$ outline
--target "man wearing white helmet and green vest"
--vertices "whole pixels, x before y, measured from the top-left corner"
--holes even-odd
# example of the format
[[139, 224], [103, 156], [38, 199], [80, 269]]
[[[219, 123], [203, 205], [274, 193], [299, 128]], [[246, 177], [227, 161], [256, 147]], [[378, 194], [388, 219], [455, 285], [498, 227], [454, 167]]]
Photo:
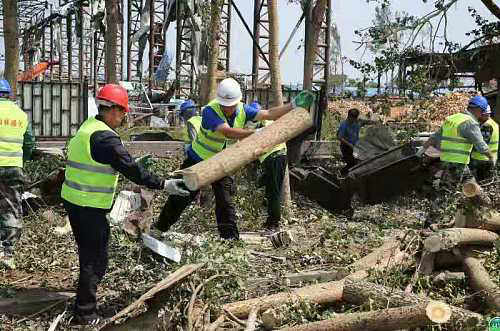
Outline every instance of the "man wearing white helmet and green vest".
[[[220, 82], [217, 88], [217, 96], [202, 109], [202, 124], [199, 132], [187, 151], [187, 157], [180, 168], [186, 168], [213, 156], [238, 140], [245, 138], [251, 135], [256, 130], [245, 129], [245, 124], [250, 121], [276, 120], [294, 108], [299, 107], [309, 109], [314, 100], [314, 94], [309, 91], [303, 91], [289, 104], [268, 109], [257, 110], [241, 103], [242, 93], [239, 85], [233, 78], [227, 78]], [[220, 236], [224, 239], [235, 240], [239, 239], [239, 234], [236, 222], [237, 218], [232, 198], [235, 192], [232, 177], [225, 177], [211, 185], [216, 199], [216, 213], [217, 225]], [[172, 225], [176, 223], [183, 211], [194, 199], [198, 192], [194, 191], [187, 197], [170, 196], [165, 205], [155, 226], [162, 232], [168, 231]]]

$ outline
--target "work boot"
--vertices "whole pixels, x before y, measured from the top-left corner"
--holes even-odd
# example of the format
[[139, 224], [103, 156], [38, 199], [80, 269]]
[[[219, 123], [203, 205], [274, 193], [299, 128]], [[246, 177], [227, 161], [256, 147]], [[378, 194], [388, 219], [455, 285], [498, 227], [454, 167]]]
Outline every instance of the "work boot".
[[280, 231], [280, 227], [279, 222], [275, 221], [271, 221], [267, 220], [264, 224], [264, 235], [271, 235], [275, 233]]
[[96, 326], [103, 320], [102, 317], [97, 314], [86, 315], [84, 316], [78, 314], [74, 314], [72, 319], [70, 323], [72, 325], [81, 325], [92, 326]]

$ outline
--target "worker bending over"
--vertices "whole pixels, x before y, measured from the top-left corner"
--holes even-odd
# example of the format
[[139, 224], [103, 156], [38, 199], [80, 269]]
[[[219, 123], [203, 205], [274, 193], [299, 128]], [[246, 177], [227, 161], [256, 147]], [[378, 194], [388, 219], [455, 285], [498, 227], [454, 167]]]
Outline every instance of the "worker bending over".
[[97, 286], [104, 276], [108, 263], [108, 247], [110, 228], [105, 214], [111, 209], [120, 173], [133, 182], [151, 189], [163, 189], [171, 194], [189, 195], [189, 192], [181, 188], [182, 179], [162, 180], [144, 170], [130, 155], [123, 145], [121, 139], [114, 130], [120, 126], [129, 109], [127, 91], [118, 85], [107, 84], [99, 92], [96, 98], [98, 106], [98, 115], [90, 118], [84, 122], [69, 143], [65, 177], [61, 194], [78, 248], [80, 270], [73, 322], [75, 324], [96, 325], [100, 319], [97, 313], [97, 301], [96, 296]]
[[[287, 165], [287, 153], [286, 144], [283, 143], [276, 146], [259, 157], [259, 161], [263, 169], [263, 174], [262, 181], [265, 187], [265, 195], [267, 203], [267, 219], [264, 225], [265, 229], [270, 232], [276, 232], [280, 229], [281, 215], [282, 193], [283, 182]], [[255, 124], [255, 128], [259, 129], [272, 123], [272, 121], [267, 120], [265, 121], [260, 121]], [[250, 106], [260, 111], [261, 107], [258, 102], [254, 102], [250, 104]]]
[[[488, 111], [483, 113], [479, 119], [481, 132], [484, 140], [487, 143], [490, 150], [494, 155], [495, 159], [497, 158], [499, 139], [499, 126], [491, 117], [491, 111], [488, 107]], [[474, 148], [471, 154], [471, 170], [477, 180], [480, 181], [488, 180], [494, 177], [496, 169], [492, 165], [493, 163], [488, 160], [488, 157], [480, 153]]]
[[[484, 155], [493, 168], [496, 162], [496, 158], [484, 140], [480, 130], [479, 119], [485, 114], [489, 112], [489, 107], [485, 98], [481, 96], [476, 96], [470, 99], [467, 109], [463, 112], [448, 116], [444, 121], [440, 129], [431, 136], [417, 153], [418, 156], [422, 156], [428, 147], [433, 146], [440, 149], [440, 156], [442, 172], [441, 178], [439, 179], [440, 187], [445, 187], [453, 191], [457, 189], [457, 185], [466, 180], [470, 180], [474, 179], [469, 167], [471, 153], [474, 147], [478, 154]], [[432, 197], [430, 197], [432, 204], [428, 217], [425, 222], [426, 227], [431, 225], [441, 213], [441, 209], [449, 204], [447, 199], [451, 196], [443, 191], [432, 190]]]
[[34, 138], [31, 131], [31, 127], [28, 121], [27, 114], [17, 106], [14, 102], [9, 99], [12, 92], [11, 88], [7, 80], [0, 80], [0, 261], [6, 266], [13, 269], [15, 265], [13, 256], [15, 243], [20, 239], [22, 228], [21, 222], [22, 212], [21, 196], [23, 187], [26, 182], [23, 170], [23, 162], [30, 159], [34, 145]]
[[[232, 77], [224, 80], [217, 86], [217, 97], [202, 109], [202, 125], [196, 138], [188, 149], [186, 158], [180, 168], [187, 168], [201, 161], [208, 159], [236, 141], [250, 136], [254, 131], [243, 127], [249, 121], [276, 120], [297, 106], [308, 109], [314, 100], [314, 94], [308, 91], [303, 91], [289, 104], [265, 110], [257, 110], [241, 103], [242, 93], [239, 85]], [[234, 188], [233, 178], [227, 176], [212, 184], [216, 202], [216, 213], [217, 225], [220, 236], [224, 239], [235, 240], [239, 239], [239, 234], [236, 222], [237, 218], [233, 202]], [[197, 192], [193, 191], [188, 197], [170, 196], [165, 205], [156, 224], [157, 229], [163, 232], [168, 231], [171, 226], [176, 223], [184, 210], [194, 199]]]

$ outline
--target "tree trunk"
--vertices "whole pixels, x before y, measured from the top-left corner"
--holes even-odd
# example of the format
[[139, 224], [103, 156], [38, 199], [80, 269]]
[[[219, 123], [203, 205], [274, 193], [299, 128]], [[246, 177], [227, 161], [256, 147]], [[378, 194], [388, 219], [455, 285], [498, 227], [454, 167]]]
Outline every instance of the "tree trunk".
[[313, 69], [317, 51], [319, 38], [322, 24], [324, 19], [327, 6], [327, 0], [316, 0], [312, 13], [310, 20], [311, 26], [309, 30], [309, 34], [306, 39], [306, 50], [305, 59], [304, 70], [303, 89], [312, 89], [313, 79]]
[[481, 0], [491, 13], [497, 17], [497, 19], [500, 19], [500, 8], [499, 6], [495, 4], [493, 0]]
[[186, 169], [180, 170], [176, 173], [182, 174], [187, 186], [190, 190], [196, 190], [233, 173], [240, 168], [254, 160], [271, 148], [296, 136], [312, 126], [312, 120], [308, 111], [302, 108], [296, 108], [271, 124], [265, 127], [260, 131], [242, 140], [218, 153], [212, 157]]
[[17, 76], [19, 68], [19, 49], [18, 26], [17, 20], [18, 14], [18, 0], [3, 0], [3, 20], [4, 38], [5, 60], [5, 79], [7, 79], [12, 89], [12, 95], [15, 99], [17, 95]]
[[119, 9], [118, 0], [105, 0], [106, 12], [106, 23], [105, 44], [106, 42], [105, 51], [105, 67], [106, 79], [107, 83], [118, 83], [117, 70], [117, 64], [118, 58], [117, 47], [118, 27], [121, 20], [120, 15]]
[[[347, 278], [344, 283], [343, 296], [343, 300], [349, 303], [359, 305], [369, 303], [377, 307], [397, 307], [417, 304], [430, 301], [429, 297], [419, 296], [414, 294], [406, 293], [398, 289], [391, 288], [360, 280], [354, 280]], [[468, 327], [476, 326], [482, 319], [482, 315], [457, 307], [451, 306], [451, 316], [450, 323], [454, 326], [453, 330], [462, 330]]]
[[499, 237], [499, 235], [493, 232], [485, 230], [466, 228], [454, 228], [442, 230], [428, 237], [424, 242], [424, 246], [427, 251], [435, 253], [444, 250], [450, 249], [457, 246], [474, 245], [492, 245]]
[[479, 297], [484, 298], [489, 307], [494, 311], [500, 311], [500, 289], [497, 284], [492, 281], [487, 271], [482, 264], [480, 260], [470, 255], [466, 252], [464, 252], [464, 256], [463, 263], [464, 270], [469, 280], [471, 286], [475, 291], [479, 292]]
[[[239, 318], [243, 318], [247, 317], [253, 307], [258, 306], [260, 311], [264, 311], [268, 309], [298, 300], [303, 300], [321, 305], [336, 302], [342, 300], [344, 283], [346, 278], [342, 280], [307, 286], [302, 288], [296, 289], [290, 292], [283, 292], [258, 298], [235, 302], [224, 305], [223, 309], [228, 310]], [[400, 265], [408, 255], [396, 248], [392, 248], [386, 250], [381, 257], [379, 248], [373, 253], [380, 257], [374, 260], [372, 253], [368, 255], [366, 261], [371, 261], [374, 265], [365, 264], [363, 269], [352, 274], [347, 278], [359, 280], [368, 277], [368, 269], [381, 270], [386, 270]]]
[[495, 210], [474, 210], [465, 214], [465, 227], [482, 229], [496, 232], [500, 232], [500, 213]]
[[[433, 314], [433, 308], [434, 302], [425, 302], [409, 306], [372, 311], [346, 314], [340, 314], [331, 319], [283, 329], [283, 331], [357, 331], [361, 330], [380, 331], [384, 331], [419, 328], [432, 325], [438, 320]], [[447, 305], [441, 304], [444, 308]]]
[[208, 103], [208, 101], [214, 98], [216, 94], [217, 82], [217, 77], [219, 56], [220, 20], [221, 7], [222, 5], [221, 0], [211, 0], [211, 16], [209, 36], [210, 53], [209, 57], [208, 66], [208, 100], [204, 100], [204, 103]]

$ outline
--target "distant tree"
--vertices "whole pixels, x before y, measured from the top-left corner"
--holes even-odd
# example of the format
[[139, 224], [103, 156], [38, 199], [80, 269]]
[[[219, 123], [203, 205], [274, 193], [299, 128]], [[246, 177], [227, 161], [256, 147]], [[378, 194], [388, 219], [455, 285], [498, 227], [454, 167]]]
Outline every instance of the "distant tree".
[[3, 0], [3, 20], [4, 38], [5, 60], [5, 77], [10, 83], [14, 96], [17, 96], [17, 76], [19, 68], [19, 49], [18, 26], [17, 18], [18, 18], [18, 0]]
[[117, 67], [117, 63], [118, 55], [117, 49], [118, 27], [121, 23], [123, 19], [120, 10], [118, 0], [105, 0], [106, 11], [106, 15], [105, 52], [105, 65], [106, 81], [109, 83], [118, 83]]

